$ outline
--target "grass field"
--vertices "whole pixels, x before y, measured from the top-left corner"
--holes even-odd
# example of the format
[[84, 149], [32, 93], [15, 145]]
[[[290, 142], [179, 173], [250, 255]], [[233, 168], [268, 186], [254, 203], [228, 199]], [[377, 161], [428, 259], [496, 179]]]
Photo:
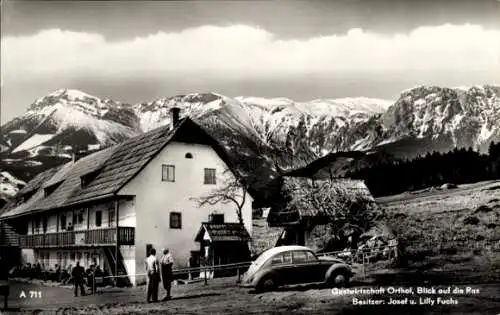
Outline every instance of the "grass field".
[[447, 265], [463, 266], [471, 264], [475, 266], [483, 264], [500, 268], [500, 181], [491, 181], [460, 186], [459, 188], [443, 190], [433, 189], [415, 193], [406, 193], [399, 195], [376, 199], [387, 211], [388, 223], [404, 244], [409, 257], [413, 262], [439, 260], [439, 262], [434, 261], [433, 265]]

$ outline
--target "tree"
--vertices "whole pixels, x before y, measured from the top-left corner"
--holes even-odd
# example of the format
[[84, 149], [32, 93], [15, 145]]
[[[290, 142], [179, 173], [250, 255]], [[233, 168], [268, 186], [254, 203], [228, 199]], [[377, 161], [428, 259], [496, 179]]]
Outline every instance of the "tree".
[[230, 171], [227, 169], [223, 172], [229, 180], [227, 180], [219, 187], [213, 190], [204, 196], [197, 198], [191, 198], [196, 201], [201, 208], [207, 205], [226, 204], [233, 203], [236, 207], [236, 212], [239, 222], [243, 225], [243, 209], [247, 200], [248, 186], [240, 180], [233, 178], [235, 176], [227, 176]]
[[310, 192], [304, 195], [313, 208], [326, 216], [336, 231], [341, 231], [345, 235], [359, 235], [371, 228], [373, 223], [379, 219], [382, 214], [381, 209], [375, 203], [367, 191], [364, 192], [360, 189], [350, 189], [342, 186], [342, 181], [338, 182], [329, 180], [313, 186]]
[[254, 185], [264, 184], [266, 183], [262, 179], [265, 175], [265, 168], [256, 161], [250, 163], [254, 165], [253, 170], [246, 172], [237, 170], [236, 168], [232, 169], [226, 168], [223, 172], [223, 179], [222, 183], [205, 195], [199, 198], [190, 198], [198, 203], [199, 207], [221, 204], [234, 204], [239, 223], [244, 224], [243, 215], [243, 210], [248, 198], [249, 191], [253, 189]]

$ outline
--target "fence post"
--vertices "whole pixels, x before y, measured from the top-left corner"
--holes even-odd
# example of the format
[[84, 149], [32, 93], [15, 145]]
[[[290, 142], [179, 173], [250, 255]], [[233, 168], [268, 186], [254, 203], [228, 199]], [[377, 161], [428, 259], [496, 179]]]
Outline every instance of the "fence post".
[[205, 263], [204, 270], [204, 284], [207, 285], [207, 275], [208, 277], [207, 272], [207, 266]]
[[95, 272], [92, 273], [93, 279], [93, 284], [92, 282], [93, 290], [93, 295], [96, 295], [96, 285]]
[[362, 256], [362, 263], [363, 277], [366, 277], [366, 272], [365, 265], [366, 259], [366, 255], [363, 251]]

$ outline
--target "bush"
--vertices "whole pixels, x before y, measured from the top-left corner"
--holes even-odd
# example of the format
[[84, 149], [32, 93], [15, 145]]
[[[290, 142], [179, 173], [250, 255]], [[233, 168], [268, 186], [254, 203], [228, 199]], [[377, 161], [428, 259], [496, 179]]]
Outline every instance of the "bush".
[[465, 218], [464, 217], [463, 223], [467, 225], [475, 225], [479, 224], [480, 220], [477, 217], [473, 216], [469, 216]]
[[487, 213], [492, 211], [492, 208], [488, 206], [484, 205], [482, 205], [478, 207], [474, 212], [475, 213]]

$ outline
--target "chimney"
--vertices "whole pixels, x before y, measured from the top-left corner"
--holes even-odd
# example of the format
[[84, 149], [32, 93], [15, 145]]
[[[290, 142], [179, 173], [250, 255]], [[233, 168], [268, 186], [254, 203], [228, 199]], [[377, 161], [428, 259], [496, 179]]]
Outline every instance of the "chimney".
[[171, 129], [176, 128], [178, 124], [180, 119], [180, 108], [176, 107], [172, 107], [170, 111], [171, 111]]
[[86, 152], [81, 150], [77, 150], [79, 151], [74, 151], [72, 154], [72, 162], [74, 163], [78, 161], [80, 159], [86, 155]]

